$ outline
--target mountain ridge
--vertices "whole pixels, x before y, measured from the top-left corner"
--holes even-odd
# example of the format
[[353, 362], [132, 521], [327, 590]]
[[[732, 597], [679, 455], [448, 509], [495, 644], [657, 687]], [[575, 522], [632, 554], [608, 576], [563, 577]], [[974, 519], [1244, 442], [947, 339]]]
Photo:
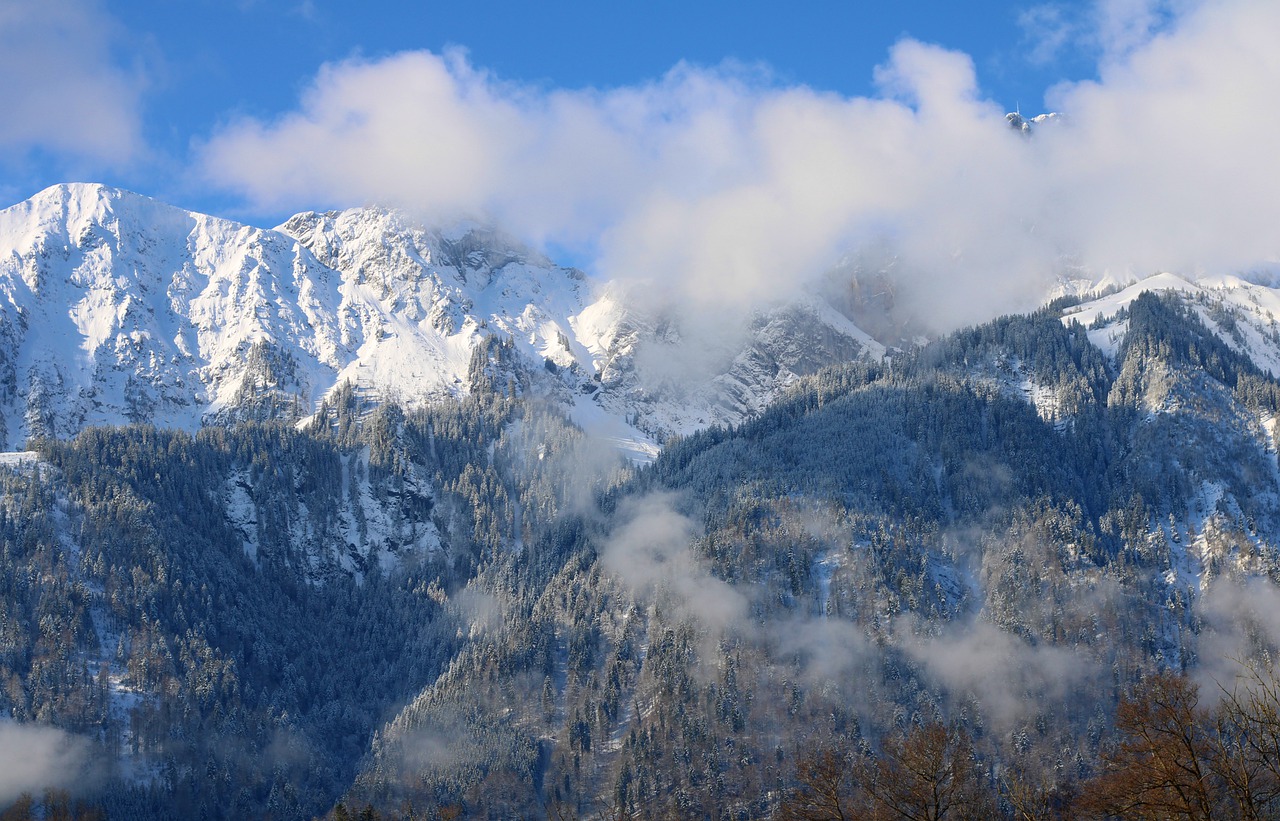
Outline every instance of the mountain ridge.
[[[514, 340], [538, 389], [587, 424], [601, 424], [637, 458], [650, 458], [665, 437], [717, 422], [736, 422], [755, 412], [797, 375], [852, 355], [879, 355], [883, 348], [823, 300], [786, 304], [758, 316], [737, 347], [710, 354], [685, 347], [680, 355], [708, 358], [708, 386], [665, 383], [658, 364], [680, 333], [668, 318], [638, 314], [616, 287], [595, 289], [583, 272], [555, 264], [490, 227], [464, 222], [447, 229], [423, 227], [395, 211], [373, 208], [301, 213], [270, 230], [189, 211], [96, 183], [56, 185], [0, 213], [0, 412], [3, 437], [11, 449], [31, 435], [69, 436], [86, 425], [144, 421], [191, 430], [208, 421], [232, 421], [262, 403], [306, 417], [342, 381], [409, 406], [436, 396], [465, 393], [471, 355], [482, 338], [497, 334]], [[801, 351], [780, 336], [778, 322], [796, 329], [823, 328], [820, 348]]]

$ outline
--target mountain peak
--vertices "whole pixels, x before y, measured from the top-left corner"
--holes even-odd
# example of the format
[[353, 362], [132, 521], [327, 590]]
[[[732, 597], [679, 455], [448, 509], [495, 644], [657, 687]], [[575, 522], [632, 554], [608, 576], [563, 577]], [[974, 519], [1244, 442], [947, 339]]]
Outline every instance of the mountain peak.
[[96, 182], [69, 182], [56, 184], [44, 189], [31, 197], [27, 202], [38, 205], [65, 206], [75, 203], [82, 207], [98, 203], [109, 204], [128, 202], [136, 202], [169, 208], [173, 208], [144, 195], [123, 189]]
[[[33, 229], [64, 234], [67, 227], [81, 230], [87, 225], [115, 225], [123, 214], [140, 224], [168, 223], [176, 219], [190, 219], [193, 213], [141, 194], [96, 182], [74, 182], [53, 185], [37, 193], [27, 200], [0, 211], [0, 217], [16, 218], [24, 231]], [[16, 226], [10, 221], [9, 227], [12, 231]]]
[[330, 265], [339, 265], [338, 255], [344, 246], [354, 245], [363, 247], [366, 252], [372, 247], [384, 251], [397, 245], [420, 264], [443, 264], [461, 271], [471, 268], [498, 269], [514, 261], [542, 268], [556, 268], [555, 262], [492, 225], [471, 219], [461, 219], [441, 224], [426, 225], [400, 210], [375, 206], [366, 206], [337, 211], [307, 211], [298, 213], [275, 229], [297, 240]]
[[1032, 135], [1037, 128], [1061, 121], [1061, 115], [1055, 112], [1044, 113], [1027, 119], [1019, 112], [1009, 112], [1005, 117], [1011, 128], [1018, 131], [1027, 136]]
[[[395, 209], [372, 207], [297, 214], [274, 231], [185, 210], [99, 183], [66, 183], [0, 212], [0, 443], [20, 442], [29, 435], [69, 436], [86, 426], [134, 421], [187, 429], [278, 409], [305, 417], [337, 386], [347, 382], [372, 396], [413, 404], [469, 390], [473, 352], [493, 338], [510, 345], [546, 393], [563, 403], [584, 426], [609, 430], [610, 441], [638, 441], [651, 454], [655, 440], [717, 422], [740, 422], [803, 372], [874, 349], [865, 335], [831, 310], [763, 318], [727, 347], [695, 333], [683, 340], [671, 322], [636, 311], [615, 291], [598, 297], [581, 271], [560, 266], [492, 224], [470, 219], [431, 225]], [[696, 368], [670, 366], [676, 360], [697, 360]]]

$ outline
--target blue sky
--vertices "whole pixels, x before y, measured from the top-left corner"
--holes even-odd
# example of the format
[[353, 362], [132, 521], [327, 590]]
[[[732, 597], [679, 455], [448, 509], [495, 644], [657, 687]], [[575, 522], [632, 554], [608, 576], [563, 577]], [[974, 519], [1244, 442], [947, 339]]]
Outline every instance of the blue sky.
[[[780, 83], [798, 83], [852, 95], [872, 93], [872, 73], [895, 41], [908, 36], [960, 50], [974, 56], [985, 91], [1012, 108], [1024, 96], [1030, 109], [1039, 108], [1045, 88], [1060, 79], [1075, 79], [1093, 68], [1086, 49], [1065, 50], [1048, 64], [1027, 59], [1034, 35], [1019, 23], [1036, 4], [1003, 0], [887, 0], [880, 2], [630, 2], [392, 2], [381, 0], [359, 3], [228, 2], [152, 0], [110, 6], [127, 29], [146, 40], [169, 82], [158, 89], [153, 102], [191, 129], [208, 129], [230, 110], [267, 114], [287, 108], [322, 63], [356, 56], [377, 57], [404, 50], [466, 48], [472, 62], [507, 80], [564, 87], [629, 85], [661, 76], [682, 60], [709, 67], [730, 60], [770, 67]], [[197, 103], [191, 94], [198, 86], [206, 96]]]
[[[657, 80], [682, 61], [707, 68], [733, 62], [768, 73], [770, 84], [808, 86], [849, 96], [874, 94], [873, 73], [897, 40], [911, 37], [968, 53], [975, 61], [981, 92], [1005, 107], [1039, 112], [1045, 90], [1057, 81], [1091, 76], [1096, 49], [1080, 37], [1045, 59], [1035, 53], [1043, 34], [1030, 24], [1037, 9], [1053, 8], [1065, 27], [1086, 18], [1090, 7], [995, 0], [886, 0], [882, 2], [581, 2], [422, 2], [306, 0], [120, 0], [0, 0], [0, 39], [31, 39], [29, 29], [53, 26], [41, 38], [79, 52], [99, 52], [83, 66], [86, 74], [117, 75], [125, 88], [118, 95], [122, 114], [137, 116], [131, 149], [57, 143], [40, 135], [0, 143], [0, 195], [9, 201], [64, 179], [103, 180], [200, 208], [270, 223], [284, 214], [252, 206], [194, 176], [192, 146], [201, 144], [228, 122], [247, 116], [269, 120], [291, 109], [323, 64], [355, 58], [376, 59], [411, 50], [466, 49], [470, 64], [504, 81], [542, 88], [613, 88]], [[44, 72], [39, 66], [0, 63], [4, 84], [39, 88]], [[58, 128], [95, 129], [93, 120]], [[80, 18], [81, 24], [52, 23], [57, 17]]]

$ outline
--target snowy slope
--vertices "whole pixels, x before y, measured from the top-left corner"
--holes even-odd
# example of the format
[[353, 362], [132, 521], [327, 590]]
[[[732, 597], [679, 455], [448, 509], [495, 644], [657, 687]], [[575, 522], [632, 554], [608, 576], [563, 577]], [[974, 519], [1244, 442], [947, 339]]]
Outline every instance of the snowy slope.
[[57, 186], [0, 213], [0, 404], [7, 441], [18, 444], [29, 434], [66, 436], [87, 425], [142, 421], [187, 428], [197, 426], [205, 413], [232, 399], [246, 374], [246, 359], [255, 342], [287, 349], [296, 360], [300, 380], [311, 381], [338, 361], [342, 353], [326, 303], [337, 278], [287, 237], [170, 207], [139, 196], [92, 185]]
[[1280, 289], [1228, 275], [1205, 276], [1189, 279], [1170, 273], [1160, 273], [1067, 309], [1063, 317], [1064, 322], [1078, 322], [1085, 327], [1092, 342], [1114, 358], [1127, 330], [1126, 309], [1140, 294], [1148, 291], [1177, 294], [1191, 306], [1203, 323], [1233, 349], [1248, 356], [1259, 368], [1274, 375], [1280, 374], [1280, 326], [1276, 323], [1280, 310]]
[[414, 404], [442, 394], [465, 392], [471, 351], [481, 338], [495, 334], [512, 337], [531, 361], [590, 369], [591, 357], [581, 345], [571, 354], [569, 317], [585, 308], [588, 294], [583, 275], [524, 251], [483, 229], [465, 229], [452, 236], [409, 227], [397, 215], [369, 208], [330, 214], [300, 214], [276, 230], [262, 230], [164, 205], [140, 196], [96, 185], [66, 185], [53, 188], [0, 213], [0, 407], [5, 441], [18, 445], [30, 434], [67, 436], [87, 425], [146, 421], [189, 429], [212, 419], [234, 419], [272, 393], [279, 395], [267, 412], [308, 415], [332, 387], [348, 379], [372, 394]]
[[[708, 354], [696, 333], [683, 338], [673, 318], [640, 315], [617, 288], [596, 289], [579, 270], [561, 267], [486, 226], [462, 223], [445, 229], [421, 227], [396, 212], [370, 208], [299, 214], [272, 231], [175, 208], [138, 195], [94, 184], [58, 185], [0, 213], [0, 445], [12, 450], [32, 435], [68, 436], [89, 425], [147, 422], [185, 429], [247, 417], [305, 419], [335, 386], [349, 380], [367, 395], [412, 406], [440, 396], [468, 392], [472, 351], [488, 336], [512, 340], [535, 386], [634, 458], [648, 458], [665, 437], [719, 422], [738, 422], [757, 411], [800, 374], [858, 355], [879, 355], [884, 350], [822, 298], [783, 305], [756, 317], [736, 343]], [[659, 364], [691, 358], [705, 363], [698, 373], [673, 373]]]
[[280, 227], [328, 267], [343, 272], [338, 292], [339, 332], [343, 341], [353, 347], [355, 355], [342, 364], [338, 376], [411, 404], [425, 397], [460, 388], [466, 382], [472, 349], [479, 338], [490, 333], [512, 338], [531, 361], [548, 360], [563, 368], [587, 359], [581, 347], [575, 354], [566, 334], [571, 330], [569, 317], [583, 309], [589, 293], [582, 272], [561, 267], [483, 227], [462, 227], [450, 233], [432, 232], [410, 225], [394, 213], [371, 209], [357, 209], [338, 213], [300, 213]]

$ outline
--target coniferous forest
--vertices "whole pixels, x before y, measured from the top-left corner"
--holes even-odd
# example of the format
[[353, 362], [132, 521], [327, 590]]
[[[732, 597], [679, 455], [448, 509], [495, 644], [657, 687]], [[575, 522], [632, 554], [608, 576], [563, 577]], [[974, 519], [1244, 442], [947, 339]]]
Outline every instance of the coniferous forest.
[[1280, 817], [1280, 680], [1275, 665], [1280, 605], [1280, 475], [1271, 425], [1280, 407], [1280, 383], [1212, 333], [1186, 299], [1145, 293], [1126, 309], [1127, 334], [1113, 359], [1089, 342], [1088, 329], [1062, 320], [1063, 303], [970, 328], [882, 359], [847, 362], [798, 379], [783, 397], [740, 426], [717, 426], [668, 442], [653, 465], [634, 467], [575, 427], [538, 389], [547, 372], [529, 368], [498, 335], [475, 351], [466, 395], [408, 408], [346, 386], [306, 424], [270, 413], [186, 432], [135, 425], [30, 441], [35, 456], [0, 469], [0, 704], [11, 730], [74, 775], [9, 806], [1, 818], [1057, 819], [1264, 819]]

